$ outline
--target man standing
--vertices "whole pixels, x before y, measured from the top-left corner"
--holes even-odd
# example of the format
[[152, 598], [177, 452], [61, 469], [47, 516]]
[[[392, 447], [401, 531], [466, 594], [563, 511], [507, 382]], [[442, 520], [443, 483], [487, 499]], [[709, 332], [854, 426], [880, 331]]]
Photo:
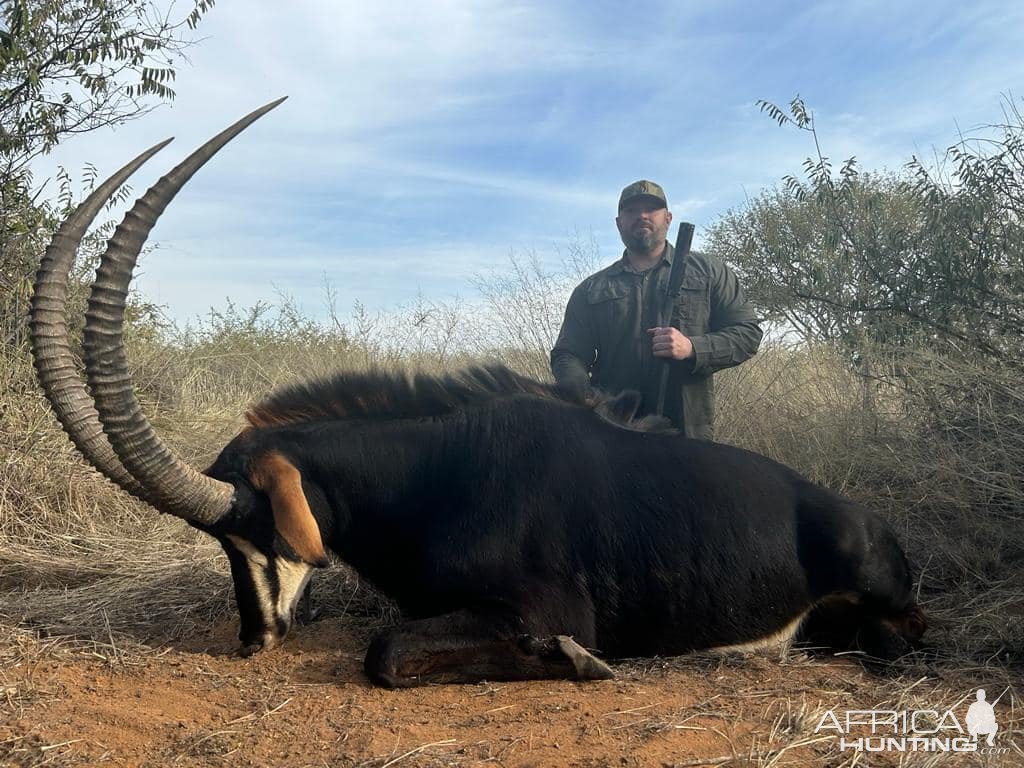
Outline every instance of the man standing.
[[681, 266], [684, 271], [668, 327], [659, 326], [658, 317], [667, 297], [675, 249], [665, 240], [672, 217], [663, 188], [651, 181], [641, 180], [627, 186], [620, 195], [616, 223], [626, 249], [620, 260], [584, 280], [572, 293], [551, 359], [552, 372], [560, 384], [581, 390], [592, 386], [612, 393], [631, 388], [641, 393], [643, 414], [656, 411], [664, 365], [670, 366], [663, 413], [689, 437], [712, 439], [714, 401], [712, 373], [742, 363], [756, 353], [763, 334], [734, 274], [723, 262], [711, 256], [690, 252]]

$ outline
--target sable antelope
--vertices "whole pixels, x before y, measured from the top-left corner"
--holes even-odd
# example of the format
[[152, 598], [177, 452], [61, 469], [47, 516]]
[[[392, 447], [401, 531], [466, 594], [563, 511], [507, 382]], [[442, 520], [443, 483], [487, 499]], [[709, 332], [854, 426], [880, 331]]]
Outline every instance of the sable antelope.
[[92, 193], [57, 231], [39, 269], [32, 311], [33, 345], [39, 380], [65, 429], [86, 458], [125, 491], [217, 538], [228, 556], [236, 594], [244, 654], [275, 645], [287, 635], [302, 588], [331, 550], [400, 604], [408, 620], [375, 636], [364, 669], [374, 682], [393, 687], [431, 682], [550, 677], [606, 678], [613, 672], [586, 648], [610, 657], [680, 654], [694, 649], [750, 647], [789, 638], [811, 610], [825, 602], [842, 600], [855, 611], [860, 647], [883, 658], [901, 654], [922, 636], [925, 619], [912, 597], [910, 568], [895, 536], [881, 517], [811, 483], [777, 462], [738, 448], [695, 440], [632, 418], [638, 404], [634, 395], [589, 399], [520, 377], [499, 366], [476, 368], [444, 379], [351, 373], [286, 389], [250, 408], [247, 428], [228, 444], [204, 475], [189, 467], [162, 444], [135, 401], [121, 340], [125, 297], [139, 251], [157, 218], [192, 174], [236, 134], [279, 102], [251, 113], [198, 150], [142, 196], [118, 227], [102, 259], [89, 303], [85, 336], [86, 365], [91, 397], [77, 375], [64, 318], [67, 276], [82, 234], [107, 199], [161, 144], [144, 153]]

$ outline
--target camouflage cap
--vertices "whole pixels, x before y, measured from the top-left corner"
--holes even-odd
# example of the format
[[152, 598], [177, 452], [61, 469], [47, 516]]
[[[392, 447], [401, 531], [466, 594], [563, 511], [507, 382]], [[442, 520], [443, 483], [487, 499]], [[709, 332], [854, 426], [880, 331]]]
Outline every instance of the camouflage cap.
[[660, 185], [648, 180], [639, 180], [630, 184], [623, 189], [619, 199], [618, 208], [620, 210], [629, 202], [634, 199], [640, 197], [646, 197], [655, 199], [661, 203], [667, 208], [667, 198], [664, 191]]

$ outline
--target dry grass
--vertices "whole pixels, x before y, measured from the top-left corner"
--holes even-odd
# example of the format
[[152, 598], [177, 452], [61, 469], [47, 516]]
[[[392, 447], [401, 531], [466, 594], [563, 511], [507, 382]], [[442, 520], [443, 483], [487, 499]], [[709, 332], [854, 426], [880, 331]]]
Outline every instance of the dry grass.
[[[966, 698], [981, 684], [1003, 693], [1000, 727], [1006, 733], [1019, 733], [1024, 724], [1024, 694], [1019, 675], [1010, 670], [991, 666], [958, 670], [910, 661], [893, 668], [886, 675], [866, 674], [858, 665], [840, 665], [800, 650], [789, 650], [780, 658], [774, 654], [723, 656], [699, 654], [669, 659], [639, 660], [616, 669], [623, 678], [640, 681], [682, 672], [695, 679], [715, 679], [733, 665], [751, 672], [748, 685], [720, 688], [711, 698], [680, 708], [675, 700], [658, 701], [642, 707], [608, 713], [614, 728], [631, 729], [641, 741], [675, 729], [717, 732], [716, 723], [754, 722], [771, 724], [769, 728], [753, 730], [745, 739], [733, 739], [731, 752], [717, 757], [671, 763], [675, 767], [707, 765], [749, 766], [754, 767], [825, 765], [835, 768], [853, 768], [858, 765], [902, 765], [925, 766], [950, 764], [949, 755], [905, 754], [906, 764], [895, 754], [868, 758], [854, 750], [842, 751], [833, 731], [818, 728], [829, 709], [842, 717], [845, 710], [930, 711], [962, 710]], [[795, 668], [829, 668], [817, 685], [804, 686], [790, 684], [775, 688], [757, 682], [756, 670], [778, 665]], [[1014, 751], [1009, 761], [989, 764], [1010, 765], [1024, 756], [1022, 745], [1007, 739], [1002, 745]]]

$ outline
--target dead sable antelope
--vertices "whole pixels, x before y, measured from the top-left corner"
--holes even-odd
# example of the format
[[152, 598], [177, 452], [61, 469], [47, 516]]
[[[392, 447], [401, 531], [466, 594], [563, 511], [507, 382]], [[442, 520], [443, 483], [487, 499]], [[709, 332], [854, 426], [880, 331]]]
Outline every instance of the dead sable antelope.
[[77, 375], [64, 318], [67, 276], [83, 232], [112, 193], [163, 144], [144, 153], [96, 190], [59, 228], [39, 269], [31, 314], [37, 374], [62, 424], [86, 458], [125, 491], [217, 538], [229, 558], [240, 619], [241, 650], [247, 654], [280, 643], [292, 623], [296, 605], [312, 572], [333, 552], [398, 603], [409, 620], [377, 634], [366, 655], [365, 672], [386, 687], [486, 679], [607, 678], [613, 672], [587, 648], [609, 657], [681, 654], [696, 649], [750, 647], [788, 639], [814, 607], [839, 600], [849, 605], [860, 648], [889, 659], [909, 649], [924, 633], [924, 616], [912, 597], [910, 569], [893, 532], [879, 516], [809, 482], [779, 463], [734, 447], [693, 440], [635, 419], [635, 396], [583, 399], [493, 365], [444, 378], [349, 374], [288, 388], [250, 408], [249, 427], [231, 441], [204, 475], [184, 464], [158, 438], [134, 399], [121, 338], [125, 297], [139, 251], [156, 219], [191, 175], [236, 134], [279, 102], [249, 115], [202, 147], [147, 192], [126, 216], [104, 254], [90, 299], [84, 338], [90, 396]]

